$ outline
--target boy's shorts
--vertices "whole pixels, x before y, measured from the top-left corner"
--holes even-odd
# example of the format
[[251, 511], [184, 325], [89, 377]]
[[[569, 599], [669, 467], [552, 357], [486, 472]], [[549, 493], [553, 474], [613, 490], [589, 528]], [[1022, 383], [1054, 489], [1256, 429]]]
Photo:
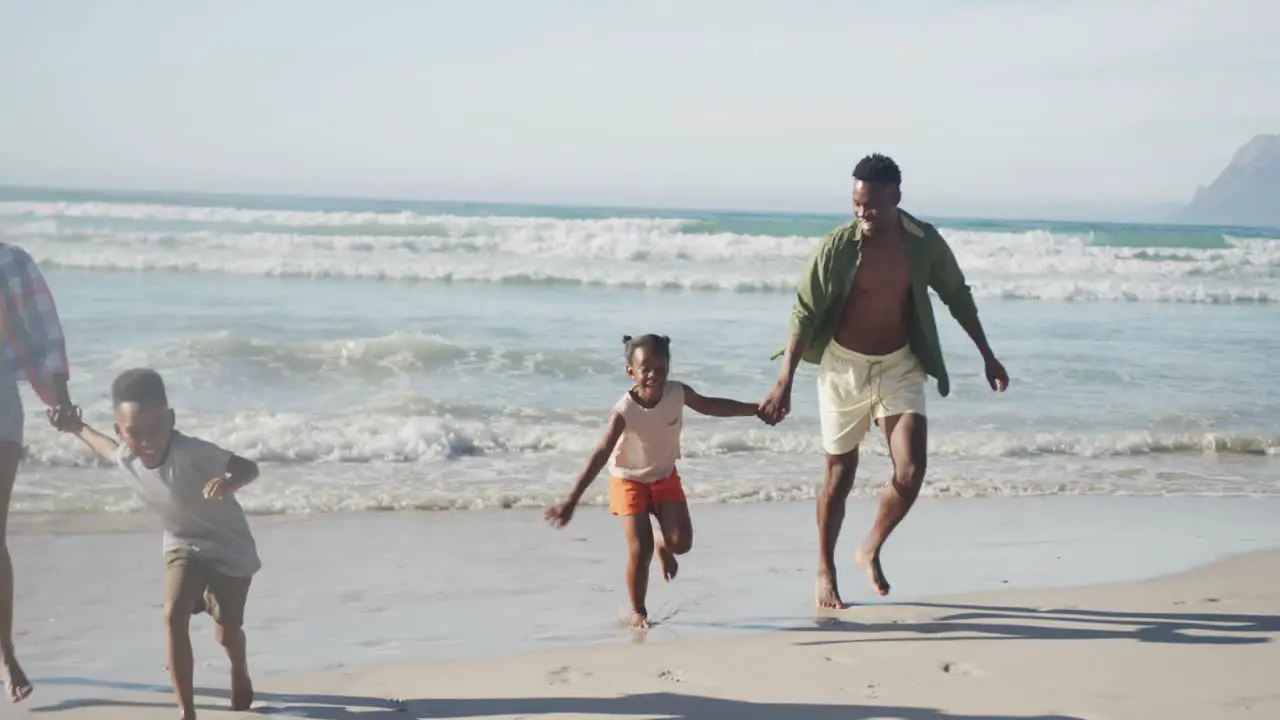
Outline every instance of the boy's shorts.
[[853, 352], [831, 341], [821, 359], [818, 375], [818, 406], [823, 449], [830, 455], [843, 455], [856, 449], [868, 433], [873, 421], [909, 413], [924, 417], [926, 413], [925, 387], [926, 373], [908, 345], [888, 355], [872, 356]]
[[655, 513], [659, 504], [672, 501], [685, 501], [686, 498], [678, 471], [674, 470], [669, 476], [661, 480], [650, 483], [611, 477], [610, 498], [609, 507], [612, 514], [622, 516]]
[[213, 569], [209, 564], [187, 548], [168, 550], [165, 554], [165, 602], [174, 606], [190, 608], [194, 611], [206, 610], [220, 626], [230, 628], [243, 627], [246, 601], [251, 579], [230, 576]]

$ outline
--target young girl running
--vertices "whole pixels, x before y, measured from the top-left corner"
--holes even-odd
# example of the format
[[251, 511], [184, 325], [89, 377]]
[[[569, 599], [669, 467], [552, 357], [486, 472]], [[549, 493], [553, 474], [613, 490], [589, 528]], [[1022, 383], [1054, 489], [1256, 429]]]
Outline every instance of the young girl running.
[[[558, 529], [568, 524], [582, 495], [607, 463], [611, 474], [610, 512], [622, 518], [630, 550], [627, 577], [632, 608], [631, 627], [644, 630], [650, 626], [645, 602], [650, 564], [656, 547], [664, 578], [669, 581], [678, 574], [677, 556], [689, 552], [693, 540], [690, 513], [675, 461], [681, 456], [680, 441], [685, 406], [706, 416], [725, 417], [759, 416], [757, 405], [728, 399], [701, 396], [688, 385], [669, 379], [670, 344], [669, 337], [649, 334], [638, 337], [624, 336], [627, 375], [635, 384], [613, 408], [603, 438], [599, 441], [565, 501], [547, 511], [547, 520]], [[656, 516], [660, 530], [653, 530], [648, 515]]]

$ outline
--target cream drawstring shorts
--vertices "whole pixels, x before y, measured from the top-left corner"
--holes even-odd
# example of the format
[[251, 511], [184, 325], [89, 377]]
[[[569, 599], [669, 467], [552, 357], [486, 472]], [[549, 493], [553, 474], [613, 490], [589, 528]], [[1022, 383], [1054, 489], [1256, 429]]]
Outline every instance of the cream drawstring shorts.
[[819, 414], [823, 448], [827, 454], [842, 455], [855, 450], [869, 431], [873, 420], [910, 413], [926, 416], [925, 390], [926, 374], [908, 345], [888, 355], [865, 355], [853, 352], [832, 341], [828, 344], [820, 363], [817, 382]]

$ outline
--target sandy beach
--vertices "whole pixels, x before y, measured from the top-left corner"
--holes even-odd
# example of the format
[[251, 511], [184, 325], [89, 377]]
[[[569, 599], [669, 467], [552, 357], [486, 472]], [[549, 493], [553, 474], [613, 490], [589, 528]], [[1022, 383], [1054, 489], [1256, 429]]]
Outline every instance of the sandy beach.
[[[0, 3], [0, 461], [0, 686], [0, 719], [103, 720], [608, 718], [686, 720], [1280, 720], [1280, 92], [1280, 2], [673, 3], [492, 2]], [[647, 583], [638, 573], [654, 517], [658, 525]]]
[[[1280, 693], [1274, 689], [1274, 671], [1280, 661], [1275, 639], [1280, 630], [1280, 550], [1256, 550], [1153, 579], [1070, 588], [1009, 589], [854, 606], [842, 612], [803, 619], [799, 616], [733, 623], [729, 634], [655, 632], [633, 642], [562, 645], [543, 651], [431, 662], [359, 663], [316, 671], [260, 673], [255, 711], [243, 714], [227, 712], [222, 665], [209, 666], [211, 647], [198, 644], [198, 698], [203, 718], [253, 717], [260, 713], [319, 720], [347, 718], [796, 718], [880, 718], [900, 720], [1191, 718], [1275, 717], [1280, 711]], [[155, 654], [154, 682], [137, 683], [76, 676], [38, 678], [38, 693], [22, 709], [67, 718], [169, 718], [175, 712]], [[861, 578], [849, 577], [849, 595], [864, 598]], [[519, 613], [519, 599], [506, 603], [506, 612]]]

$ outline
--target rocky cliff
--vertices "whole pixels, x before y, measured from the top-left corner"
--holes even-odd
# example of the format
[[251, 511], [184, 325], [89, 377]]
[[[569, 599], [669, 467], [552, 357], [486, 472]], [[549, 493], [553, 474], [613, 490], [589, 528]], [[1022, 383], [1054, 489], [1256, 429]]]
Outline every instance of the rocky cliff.
[[1229, 164], [1209, 186], [1200, 188], [1191, 202], [1178, 216], [1179, 221], [1190, 223], [1267, 226], [1280, 226], [1280, 134], [1257, 136], [1239, 150]]

